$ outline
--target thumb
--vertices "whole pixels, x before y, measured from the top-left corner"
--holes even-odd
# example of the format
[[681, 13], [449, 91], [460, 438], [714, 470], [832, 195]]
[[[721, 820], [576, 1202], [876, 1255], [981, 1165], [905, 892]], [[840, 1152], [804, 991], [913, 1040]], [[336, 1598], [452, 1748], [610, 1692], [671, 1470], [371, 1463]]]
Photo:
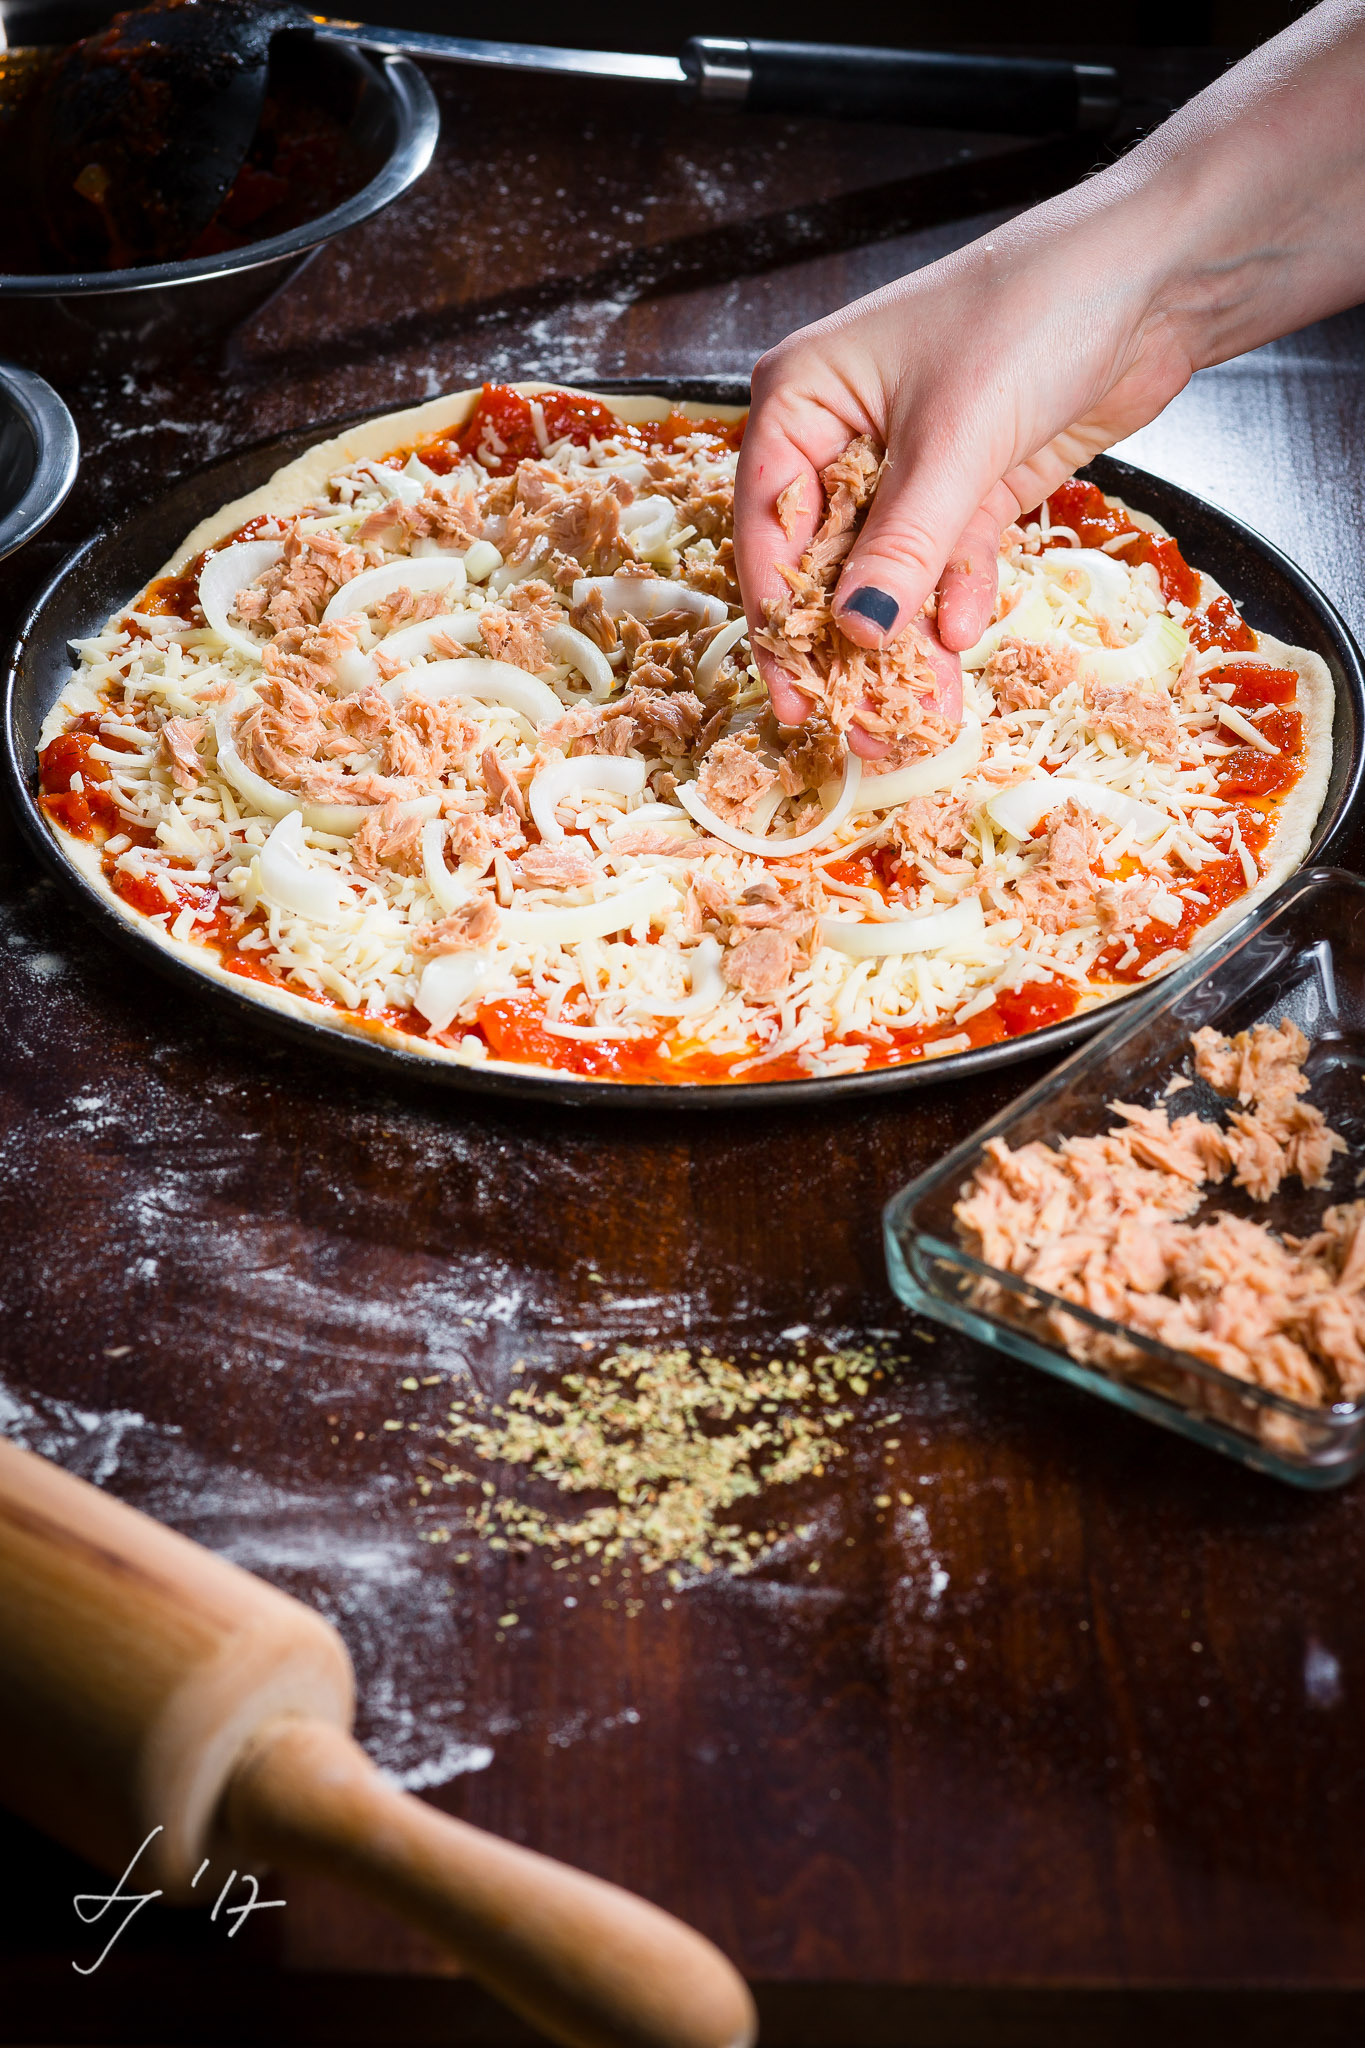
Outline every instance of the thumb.
[[898, 453], [893, 443], [868, 516], [843, 568], [835, 594], [834, 607], [840, 629], [854, 644], [868, 648], [881, 648], [911, 624], [938, 583], [951, 549], [997, 480], [949, 453], [936, 458]]
[[968, 522], [948, 556], [940, 580], [937, 613], [937, 629], [944, 647], [961, 651], [973, 647], [991, 621], [998, 590], [998, 552], [1002, 529], [1019, 515], [1019, 501], [1002, 482], [995, 489]]

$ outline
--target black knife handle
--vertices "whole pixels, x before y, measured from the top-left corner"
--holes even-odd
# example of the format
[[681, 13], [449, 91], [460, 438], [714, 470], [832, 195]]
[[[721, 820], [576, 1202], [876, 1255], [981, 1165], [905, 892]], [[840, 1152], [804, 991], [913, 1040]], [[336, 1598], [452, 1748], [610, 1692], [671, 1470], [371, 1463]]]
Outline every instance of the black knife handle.
[[805, 43], [696, 37], [686, 44], [680, 58], [701, 102], [748, 111], [859, 119], [944, 128], [1033, 135], [1110, 127], [1119, 111], [1118, 80], [1112, 68], [1053, 60], [911, 51]]

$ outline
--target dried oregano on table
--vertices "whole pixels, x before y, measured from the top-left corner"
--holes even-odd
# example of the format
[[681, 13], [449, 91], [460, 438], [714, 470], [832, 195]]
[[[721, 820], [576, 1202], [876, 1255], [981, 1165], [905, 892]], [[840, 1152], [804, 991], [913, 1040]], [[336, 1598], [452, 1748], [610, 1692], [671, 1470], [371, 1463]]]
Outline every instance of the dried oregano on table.
[[[553, 1388], [516, 1387], [502, 1404], [471, 1396], [453, 1403], [442, 1438], [456, 1456], [429, 1460], [447, 1487], [477, 1487], [479, 1498], [465, 1509], [463, 1530], [505, 1548], [540, 1548], [605, 1562], [631, 1556], [645, 1570], [747, 1571], [763, 1560], [790, 1530], [775, 1520], [745, 1531], [730, 1515], [741, 1504], [821, 1473], [847, 1449], [839, 1438], [855, 1419], [855, 1407], [886, 1367], [870, 1349], [826, 1350], [790, 1358], [723, 1358], [710, 1349], [620, 1347], [593, 1369], [564, 1374]], [[573, 1515], [522, 1497], [509, 1468], [520, 1468], [564, 1496], [593, 1495], [595, 1499]], [[429, 1497], [438, 1483], [424, 1477], [418, 1488]], [[498, 1480], [483, 1476], [480, 1467], [502, 1467]], [[447, 1541], [453, 1532], [440, 1528], [433, 1540]]]

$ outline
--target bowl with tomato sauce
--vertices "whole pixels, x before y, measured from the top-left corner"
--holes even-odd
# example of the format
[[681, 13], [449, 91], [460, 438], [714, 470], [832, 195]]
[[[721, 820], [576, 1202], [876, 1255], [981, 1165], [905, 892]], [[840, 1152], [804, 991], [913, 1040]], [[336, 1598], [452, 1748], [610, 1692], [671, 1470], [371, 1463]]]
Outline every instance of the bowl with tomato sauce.
[[[69, 641], [86, 637], [130, 603], [199, 520], [258, 487], [284, 463], [315, 445], [325, 428], [315, 426], [227, 459], [176, 487], [167, 497], [75, 551], [29, 611], [7, 669], [3, 760], [22, 825], [43, 862], [118, 942], [142, 952], [148, 965], [193, 983], [241, 1012], [242, 1022], [307, 1041], [321, 1058], [335, 1056], [473, 1092], [560, 1099], [582, 1107], [627, 1103], [679, 1110], [807, 1103], [919, 1086], [946, 1087], [1002, 1066], [1051, 1060], [1143, 999], [1142, 958], [1115, 964], [1114, 981], [1132, 983], [1114, 1002], [1075, 1015], [1072, 998], [1059, 1003], [1056, 984], [1029, 984], [970, 1019], [967, 1048], [929, 1058], [910, 1031], [862, 1072], [813, 1077], [795, 1069], [732, 1079], [727, 1071], [689, 1074], [687, 1087], [606, 1063], [567, 1071], [558, 1039], [549, 1058], [530, 1017], [512, 1003], [486, 1024], [491, 1049], [499, 1060], [536, 1062], [521, 1072], [498, 1064], [438, 1062], [393, 1042], [350, 1033], [271, 1007], [181, 963], [124, 920], [61, 852], [42, 807], [62, 798], [36, 788], [35, 751], [43, 721], [70, 677]], [[1360, 786], [1365, 748], [1365, 667], [1351, 635], [1327, 597], [1272, 544], [1217, 508], [1124, 462], [1101, 457], [1074, 486], [1081, 495], [1091, 484], [1152, 516], [1179, 538], [1179, 548], [1153, 538], [1163, 579], [1185, 573], [1184, 561], [1198, 562], [1242, 605], [1257, 628], [1322, 657], [1333, 678], [1335, 701], [1332, 774], [1305, 860], [1318, 862], [1339, 831]], [[610, 389], [723, 405], [743, 404], [745, 387], [717, 378], [617, 380]], [[1266, 755], [1248, 749], [1225, 758], [1226, 773], [1249, 778], [1236, 799], [1253, 834]], [[1227, 621], [1210, 621], [1231, 674], [1238, 662], [1236, 609]], [[1267, 671], [1243, 659], [1237, 691], [1262, 688]], [[1227, 907], [1209, 886], [1203, 922]], [[1228, 903], [1247, 885], [1229, 862]], [[1298, 713], [1257, 699], [1257, 714]], [[875, 880], [860, 873], [846, 878], [859, 884]]]
[[[133, 358], [142, 366], [188, 356], [234, 329], [281, 289], [319, 246], [378, 213], [411, 186], [430, 163], [439, 130], [439, 109], [419, 67], [403, 57], [375, 58], [319, 39], [301, 52], [283, 39], [272, 54], [265, 109], [246, 161], [221, 207], [188, 256], [175, 262], [76, 272], [55, 268], [31, 194], [0, 216], [0, 353], [62, 379]], [[23, 190], [24, 130], [15, 127], [0, 96], [0, 165], [13, 189]]]

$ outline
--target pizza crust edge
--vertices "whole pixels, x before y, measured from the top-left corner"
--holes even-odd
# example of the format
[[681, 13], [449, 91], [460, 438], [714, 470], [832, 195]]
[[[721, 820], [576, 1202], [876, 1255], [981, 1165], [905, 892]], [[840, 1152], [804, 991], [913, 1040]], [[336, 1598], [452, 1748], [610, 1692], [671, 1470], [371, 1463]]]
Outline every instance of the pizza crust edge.
[[[465, 423], [482, 395], [482, 385], [391, 413], [374, 416], [312, 447], [275, 472], [264, 484], [206, 516], [147, 584], [178, 574], [203, 551], [256, 517], [297, 513], [337, 469], [382, 456]], [[206, 946], [179, 941], [117, 895], [103, 874], [97, 846], [51, 829], [62, 850], [124, 924], [150, 938], [163, 952], [252, 1002], [338, 1034], [472, 1071], [552, 1079], [577, 1087], [600, 1079], [627, 1092], [643, 1084], [521, 1062], [475, 1057], [343, 1012], [284, 988], [229, 972]], [[1254, 909], [1304, 861], [1330, 777], [1335, 694], [1331, 672], [1320, 656], [1257, 631], [1258, 650], [1299, 673], [1306, 746], [1306, 769], [1277, 817], [1268, 870], [1259, 883], [1207, 925], [1173, 965], [1195, 957]], [[672, 401], [656, 395], [602, 393], [564, 384], [523, 381], [510, 387], [526, 396], [558, 390], [605, 403], [627, 423], [643, 423], [679, 411], [690, 417], [731, 420], [743, 417], [749, 407], [697, 401]], [[1089, 997], [1073, 1015], [1077, 1018], [1114, 1007], [1165, 978], [1163, 974], [1147, 984], [1116, 984], [1116, 994]], [[1168, 532], [1157, 520], [1107, 493], [1137, 524], [1160, 536]], [[1203, 597], [1227, 593], [1206, 572], [1200, 571]], [[678, 1082], [672, 1088], [735, 1085]]]

